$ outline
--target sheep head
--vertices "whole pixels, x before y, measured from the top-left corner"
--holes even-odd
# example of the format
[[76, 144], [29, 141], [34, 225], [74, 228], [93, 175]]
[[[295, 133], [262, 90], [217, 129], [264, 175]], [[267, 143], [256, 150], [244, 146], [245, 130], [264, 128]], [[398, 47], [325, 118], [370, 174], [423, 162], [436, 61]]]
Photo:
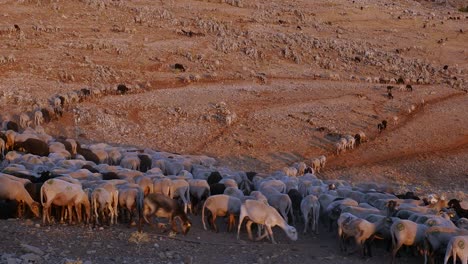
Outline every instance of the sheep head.
[[40, 216], [40, 204], [36, 202], [33, 202], [30, 207], [31, 210], [35, 217], [39, 218]]
[[293, 241], [296, 241], [298, 238], [298, 234], [296, 228], [292, 226], [287, 225], [285, 229], [285, 232], [288, 237]]

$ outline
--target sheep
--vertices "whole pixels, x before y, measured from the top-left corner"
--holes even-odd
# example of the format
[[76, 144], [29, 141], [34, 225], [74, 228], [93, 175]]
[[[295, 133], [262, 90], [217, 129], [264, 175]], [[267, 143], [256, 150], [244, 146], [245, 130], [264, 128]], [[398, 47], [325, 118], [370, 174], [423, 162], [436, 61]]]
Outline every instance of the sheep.
[[292, 211], [292, 202], [289, 196], [285, 194], [279, 193], [276, 189], [272, 188], [264, 188], [260, 191], [267, 197], [269, 205], [270, 205], [278, 210], [285, 220], [287, 223], [288, 221], [288, 217], [289, 213], [292, 217], [293, 221], [294, 224], [295, 220], [294, 215]]
[[140, 186], [140, 187], [143, 191], [145, 196], [146, 196], [150, 193], [154, 193], [154, 187], [153, 180], [149, 177], [142, 175], [141, 175], [134, 178], [133, 179], [134, 182]]
[[[97, 188], [95, 189], [94, 189], [91, 195], [91, 208], [93, 209], [95, 217], [95, 222], [98, 226], [99, 224], [99, 215], [101, 215], [102, 219], [105, 219], [105, 210], [108, 211], [108, 218], [110, 215], [110, 225], [114, 225], [115, 214], [118, 212], [115, 212], [113, 206], [112, 206], [114, 203], [112, 195], [106, 189], [102, 188]], [[99, 214], [98, 212], [99, 209]]]
[[294, 220], [296, 217], [300, 217], [301, 209], [301, 203], [303, 199], [303, 195], [296, 189], [290, 189], [287, 194], [289, 197], [292, 203], [292, 212], [294, 215]]
[[19, 119], [20, 123], [20, 127], [24, 129], [29, 126], [31, 122], [29, 116], [25, 113], [21, 113]]
[[35, 217], [40, 217], [39, 208], [39, 203], [35, 202], [27, 191], [24, 184], [25, 181], [17, 180], [10, 178], [12, 176], [7, 176], [4, 174], [0, 174], [0, 199], [13, 200], [19, 203], [26, 203]]
[[14, 145], [14, 149], [18, 150], [21, 149], [28, 153], [41, 156], [48, 156], [50, 152], [49, 153], [49, 148], [47, 144], [43, 141], [38, 139], [32, 138], [28, 138], [28, 139], [22, 142], [15, 142]]
[[307, 165], [303, 162], [297, 162], [292, 165], [292, 167], [294, 167], [297, 171], [297, 176], [301, 176], [304, 175], [304, 172], [307, 167]]
[[354, 136], [357, 147], [358, 146], [363, 143], [364, 143], [368, 141], [367, 137], [364, 132], [361, 131], [359, 132]]
[[311, 220], [312, 227], [312, 231], [316, 234], [318, 234], [318, 230], [320, 211], [320, 205], [319, 201], [317, 197], [313, 195], [309, 195], [305, 197], [304, 197], [302, 201], [301, 200], [300, 208], [304, 218], [304, 234], [307, 233], [307, 228], [309, 225], [309, 221]]
[[213, 171], [215, 172], [211, 172], [207, 179], [208, 184], [211, 185], [217, 183], [218, 183], [223, 179], [221, 175], [218, 171]]
[[401, 219], [396, 221], [391, 225], [390, 230], [392, 241], [393, 248], [392, 253], [392, 263], [396, 262], [395, 261], [395, 257], [398, 251], [402, 245], [413, 246], [422, 246], [424, 241], [424, 235], [429, 226], [427, 226], [422, 224], [418, 224], [413, 222], [409, 220], [405, 220]]
[[252, 191], [250, 194], [250, 196], [256, 198], [254, 199], [262, 202], [266, 204], [268, 204], [268, 200], [261, 192], [257, 191]]
[[228, 227], [228, 231], [231, 231], [235, 224], [235, 216], [239, 214], [242, 202], [241, 200], [235, 197], [222, 194], [220, 195], [214, 195], [207, 198], [203, 206], [202, 211], [202, 221], [204, 229], [207, 230], [205, 222], [205, 212], [207, 208], [211, 214], [211, 217], [209, 222], [216, 232], [219, 232], [215, 222], [218, 216], [229, 216]]
[[182, 199], [184, 206], [184, 212], [186, 213], [190, 206], [190, 194], [189, 185], [187, 181], [183, 180], [172, 180], [171, 184], [169, 188], [169, 195], [170, 199], [179, 197]]
[[276, 209], [259, 201], [253, 200], [247, 200], [241, 205], [237, 235], [237, 239], [240, 240], [240, 229], [244, 218], [248, 217], [248, 221], [246, 226], [248, 233], [249, 239], [253, 240], [251, 229], [252, 222], [266, 227], [265, 234], [257, 238], [258, 241], [268, 236], [273, 244], [276, 244], [273, 234], [272, 227], [278, 226], [284, 230], [286, 234], [291, 240], [296, 241], [298, 237], [297, 231], [293, 226], [289, 226], [287, 223], [276, 210]]
[[327, 160], [325, 155], [321, 155], [317, 158], [320, 160], [320, 168], [323, 169], [325, 168], [326, 164], [326, 162]]
[[371, 247], [370, 243], [373, 239], [375, 233], [383, 227], [387, 223], [387, 218], [382, 219], [376, 223], [372, 223], [364, 219], [358, 218], [349, 217], [348, 214], [347, 220], [341, 221], [341, 226], [342, 234], [347, 237], [354, 237], [357, 247], [361, 249], [362, 256], [364, 257], [367, 255], [371, 257]]
[[198, 213], [198, 211], [205, 200], [209, 197], [210, 191], [210, 186], [209, 186], [207, 181], [206, 180], [198, 179], [192, 179], [188, 181], [189, 185], [189, 190], [190, 190], [192, 206], [191, 205], [194, 214]]
[[286, 191], [286, 184], [283, 182], [279, 180], [265, 180], [261, 182], [258, 189], [259, 191], [264, 192], [261, 190], [266, 189], [272, 188], [274, 189], [281, 193], [285, 193]]
[[312, 169], [318, 173], [320, 173], [321, 166], [321, 162], [320, 159], [316, 158], [312, 159], [311, 165]]
[[[129, 221], [129, 225], [131, 225], [136, 211], [139, 217], [138, 230], [141, 231], [141, 222], [143, 215], [143, 211], [144, 193], [138, 185], [131, 184], [125, 183], [127, 184], [120, 184], [116, 186], [118, 190], [118, 204], [120, 207], [122, 212], [122, 219], [124, 218], [125, 212], [128, 213]], [[117, 209], [117, 207], [114, 208]]]
[[336, 150], [336, 154], [338, 155], [345, 151], [346, 150], [347, 142], [345, 138], [340, 138], [340, 140], [336, 143], [335, 144]]
[[188, 233], [192, 225], [190, 220], [185, 213], [180, 205], [175, 200], [168, 197], [162, 194], [151, 194], [144, 198], [144, 202], [143, 217], [148, 224], [152, 223], [148, 220], [148, 216], [154, 216], [162, 218], [168, 218], [171, 225], [172, 231], [178, 232], [175, 219], [179, 218], [182, 223], [182, 232], [185, 236]]
[[457, 228], [453, 228], [441, 227], [435, 226], [437, 227], [430, 227], [426, 230], [425, 234], [424, 247], [424, 263], [426, 264], [429, 256], [431, 263], [434, 263], [433, 258], [435, 253], [439, 252], [445, 248], [453, 237], [460, 236], [464, 236], [468, 235], [468, 230], [461, 229]]
[[457, 257], [460, 258], [461, 263], [463, 264], [467, 264], [468, 262], [468, 236], [457, 236], [452, 238], [449, 242], [447, 246], [446, 253], [444, 259], [444, 264], [447, 264], [448, 261], [451, 256], [453, 259], [453, 263], [455, 264], [456, 262]]
[[380, 133], [384, 130], [384, 127], [382, 123], [379, 123], [377, 126], [379, 134]]
[[36, 127], [41, 126], [44, 121], [44, 117], [42, 111], [39, 110], [34, 112], [34, 122]]
[[346, 147], [348, 149], [354, 149], [355, 145], [355, 138], [352, 136], [350, 135], [346, 135], [344, 136], [347, 142]]
[[231, 187], [227, 187], [224, 191], [224, 193], [223, 194], [238, 198], [239, 199], [242, 201], [245, 199], [244, 193], [242, 191], [237, 188]]
[[232, 179], [227, 178], [223, 178], [219, 183], [225, 184], [226, 188], [230, 187], [234, 188], [238, 188], [238, 185], [236, 181]]
[[53, 204], [60, 206], [67, 206], [68, 210], [69, 220], [69, 224], [73, 223], [72, 222], [72, 206], [74, 206], [80, 220], [80, 209], [83, 204], [87, 212], [89, 212], [90, 204], [88, 199], [88, 195], [84, 192], [81, 185], [69, 182], [62, 179], [50, 179], [45, 181], [41, 188], [40, 195], [40, 201], [43, 207], [43, 224], [50, 223], [49, 207]]

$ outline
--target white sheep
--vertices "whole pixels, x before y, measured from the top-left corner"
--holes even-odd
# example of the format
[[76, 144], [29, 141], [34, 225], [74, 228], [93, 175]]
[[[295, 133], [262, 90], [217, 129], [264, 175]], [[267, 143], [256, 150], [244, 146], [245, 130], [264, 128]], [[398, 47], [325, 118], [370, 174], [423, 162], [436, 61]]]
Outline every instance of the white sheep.
[[315, 159], [312, 159], [311, 166], [314, 171], [318, 173], [320, 172], [321, 166], [321, 162], [319, 158], [314, 158]]
[[345, 138], [347, 142], [346, 147], [348, 149], [354, 149], [355, 145], [355, 138], [353, 136], [349, 135], [345, 135]]
[[265, 195], [268, 201], [268, 204], [277, 209], [281, 214], [287, 223], [288, 221], [288, 214], [291, 214], [293, 219], [293, 223], [295, 222], [294, 215], [292, 211], [292, 202], [290, 197], [286, 194], [281, 193], [276, 190], [277, 189], [271, 188], [262, 188], [261, 192]]
[[317, 158], [320, 160], [320, 168], [323, 169], [325, 168], [326, 164], [326, 162], [327, 160], [325, 155], [322, 155]]
[[449, 242], [447, 246], [446, 253], [444, 259], [444, 264], [448, 264], [447, 263], [450, 257], [454, 258], [453, 259], [453, 263], [455, 264], [458, 256], [459, 259], [460, 257], [461, 264], [467, 264], [468, 262], [468, 236], [457, 236], [452, 238]]
[[272, 242], [272, 243], [276, 244], [273, 234], [272, 227], [278, 226], [284, 230], [286, 234], [291, 240], [296, 241], [298, 237], [297, 231], [293, 226], [289, 226], [287, 223], [276, 210], [276, 209], [259, 201], [253, 200], [246, 200], [242, 205], [240, 211], [239, 221], [237, 235], [238, 241], [240, 237], [240, 229], [244, 218], [248, 217], [248, 221], [246, 225], [247, 230], [249, 239], [253, 240], [251, 229], [251, 225], [254, 223], [265, 226], [265, 234], [257, 238], [258, 241], [268, 236]]
[[[426, 230], [425, 234], [424, 253], [424, 263], [426, 264], [428, 256], [432, 258], [435, 252], [439, 251], [445, 247], [453, 237], [460, 236], [464, 236], [468, 235], [468, 230], [461, 229], [457, 228], [453, 228], [441, 227], [435, 226], [437, 227], [430, 227]], [[432, 260], [431, 263], [435, 263]]]
[[95, 188], [91, 195], [91, 207], [94, 213], [95, 217], [95, 222], [98, 226], [99, 224], [99, 215], [101, 215], [102, 219], [106, 219], [105, 215], [107, 210], [108, 216], [106, 217], [110, 217], [110, 224], [113, 225], [114, 223], [114, 219], [116, 219], [115, 214], [118, 213], [114, 211], [113, 205], [114, 203], [112, 195], [106, 189], [102, 188]]
[[34, 112], [34, 122], [36, 127], [40, 126], [44, 121], [43, 113], [39, 110]]
[[309, 196], [304, 197], [300, 205], [301, 211], [303, 215], [304, 219], [304, 233], [307, 233], [307, 228], [309, 225], [309, 221], [311, 220], [312, 227], [312, 231], [316, 234], [318, 234], [318, 228], [320, 212], [320, 204], [317, 197], [313, 195], [307, 195]]
[[243, 192], [240, 189], [232, 187], [228, 187], [224, 190], [224, 194], [227, 195], [238, 198], [239, 199], [242, 201], [246, 200], [245, 199], [245, 196]]
[[191, 201], [192, 205], [192, 210], [196, 213], [197, 213], [200, 206], [208, 197], [210, 193], [210, 187], [206, 180], [202, 179], [192, 179], [188, 181], [190, 193], [192, 197]]
[[20, 122], [20, 127], [24, 129], [28, 127], [29, 127], [31, 121], [30, 120], [29, 115], [25, 113], [21, 113], [19, 119], [20, 117], [19, 124]]
[[184, 211], [186, 214], [189, 208], [191, 211], [190, 204], [190, 190], [188, 182], [184, 180], [172, 180], [171, 183], [169, 191], [169, 197], [171, 198], [175, 198], [179, 197], [182, 199], [184, 206]]
[[209, 222], [212, 225], [216, 232], [219, 232], [215, 222], [218, 216], [229, 216], [228, 231], [231, 231], [235, 224], [235, 216], [239, 214], [242, 202], [238, 198], [222, 194], [219, 195], [214, 195], [207, 198], [203, 206], [202, 211], [202, 223], [205, 230], [207, 229], [205, 222], [205, 210], [208, 209], [211, 214], [211, 218]]
[[413, 222], [409, 220], [405, 220], [401, 219], [396, 221], [391, 225], [390, 230], [392, 241], [393, 248], [392, 253], [392, 264], [395, 260], [395, 256], [402, 245], [413, 246], [413, 245], [417, 246], [421, 246], [424, 241], [424, 235], [429, 226], [427, 226], [422, 224], [418, 224]]

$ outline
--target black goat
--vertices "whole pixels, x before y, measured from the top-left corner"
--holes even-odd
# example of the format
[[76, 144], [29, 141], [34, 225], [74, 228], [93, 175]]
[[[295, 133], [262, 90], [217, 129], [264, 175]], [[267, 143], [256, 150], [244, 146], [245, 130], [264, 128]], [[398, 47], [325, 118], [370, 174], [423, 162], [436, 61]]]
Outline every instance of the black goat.
[[453, 208], [459, 217], [464, 218], [468, 218], [468, 210], [461, 207], [460, 201], [456, 199], [451, 199], [448, 203], [449, 208]]

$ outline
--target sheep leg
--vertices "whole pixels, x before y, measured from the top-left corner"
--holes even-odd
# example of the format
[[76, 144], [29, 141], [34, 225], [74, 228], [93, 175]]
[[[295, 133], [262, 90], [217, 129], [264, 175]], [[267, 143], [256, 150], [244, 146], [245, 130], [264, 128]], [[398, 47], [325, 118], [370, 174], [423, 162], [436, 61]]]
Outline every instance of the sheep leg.
[[212, 214], [211, 222], [214, 229], [216, 233], [218, 233], [218, 229], [215, 222], [217, 217], [218, 216], [214, 213], [215, 214]]
[[229, 214], [228, 228], [228, 232], [231, 232], [233, 227], [235, 226], [235, 218], [234, 214]]
[[248, 220], [246, 224], [246, 228], [248, 233], [248, 236], [250, 240], [253, 240], [252, 231], [251, 232], [251, 227], [253, 223], [252, 221]]
[[267, 225], [266, 224], [266, 229], [268, 233], [270, 238], [272, 238], [269, 240], [271, 240], [273, 244], [277, 244], [275, 240], [274, 239], [273, 232], [271, 228], [271, 226]]
[[307, 233], [307, 229], [309, 222], [308, 224], [309, 220], [308, 222], [309, 218], [309, 212], [306, 210], [304, 213], [304, 229], [303, 233], [305, 234]]

